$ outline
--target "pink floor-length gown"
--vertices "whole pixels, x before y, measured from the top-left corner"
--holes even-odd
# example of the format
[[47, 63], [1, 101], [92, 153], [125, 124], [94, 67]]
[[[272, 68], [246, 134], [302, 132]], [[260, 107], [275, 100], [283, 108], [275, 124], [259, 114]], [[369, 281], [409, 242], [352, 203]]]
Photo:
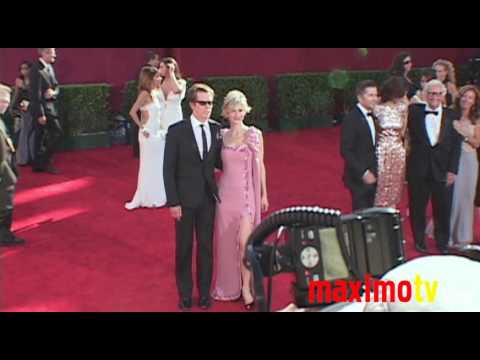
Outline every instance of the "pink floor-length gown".
[[216, 301], [231, 301], [240, 298], [242, 289], [241, 268], [242, 254], [240, 254], [240, 244], [239, 233], [242, 220], [247, 218], [255, 228], [261, 222], [261, 197], [260, 160], [261, 132], [252, 126], [247, 132], [245, 144], [234, 147], [224, 145], [222, 150], [223, 168], [223, 173], [219, 181], [219, 193], [221, 201], [217, 209], [215, 229], [215, 255], [214, 262], [215, 266], [212, 296]]

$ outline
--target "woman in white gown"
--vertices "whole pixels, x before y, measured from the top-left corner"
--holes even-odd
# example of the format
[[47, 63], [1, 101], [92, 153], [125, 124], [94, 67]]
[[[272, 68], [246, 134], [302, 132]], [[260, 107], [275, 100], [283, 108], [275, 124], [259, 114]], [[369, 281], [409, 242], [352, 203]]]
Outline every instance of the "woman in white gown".
[[170, 57], [162, 59], [159, 68], [159, 73], [162, 78], [160, 89], [156, 94], [158, 99], [165, 107], [162, 117], [162, 123], [167, 124], [167, 127], [183, 120], [182, 102], [186, 94], [186, 81], [182, 79], [182, 77], [179, 66], [176, 60]]
[[[130, 112], [130, 115], [140, 128], [139, 134], [140, 152], [140, 165], [137, 190], [132, 201], [124, 206], [128, 210], [133, 210], [139, 208], [159, 208], [165, 206], [166, 202], [166, 197], [163, 174], [163, 164], [166, 136], [169, 124], [165, 120], [163, 116], [165, 109], [165, 105], [158, 100], [158, 92], [156, 84], [161, 80], [161, 75], [154, 67], [146, 67], [142, 69], [139, 82], [139, 95], [137, 100]], [[137, 116], [140, 111], [141, 119]]]

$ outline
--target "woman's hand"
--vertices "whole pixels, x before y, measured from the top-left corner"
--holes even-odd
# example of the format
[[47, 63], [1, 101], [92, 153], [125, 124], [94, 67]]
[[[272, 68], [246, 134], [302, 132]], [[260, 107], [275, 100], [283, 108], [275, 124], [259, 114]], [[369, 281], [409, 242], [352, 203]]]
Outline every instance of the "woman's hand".
[[168, 67], [168, 71], [170, 78], [173, 78], [175, 74], [175, 69], [173, 64], [169, 64]]
[[261, 206], [262, 212], [267, 212], [269, 209], [269, 204], [268, 197], [264, 195], [265, 196], [262, 196], [261, 202]]
[[453, 123], [453, 125], [455, 129], [458, 133], [464, 137], [467, 137], [471, 135], [467, 133], [467, 129], [465, 129], [460, 121], [456, 120]]

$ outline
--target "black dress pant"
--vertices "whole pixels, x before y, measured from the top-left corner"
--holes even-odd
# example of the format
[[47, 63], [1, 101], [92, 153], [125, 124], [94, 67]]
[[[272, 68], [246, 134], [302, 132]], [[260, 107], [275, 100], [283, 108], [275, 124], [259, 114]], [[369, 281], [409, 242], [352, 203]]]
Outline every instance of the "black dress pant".
[[210, 199], [206, 199], [198, 208], [182, 208], [182, 219], [176, 222], [176, 276], [177, 286], [180, 298], [191, 298], [193, 290], [192, 260], [194, 232], [197, 240], [197, 282], [199, 293], [201, 297], [209, 297], [209, 294], [212, 280], [213, 262], [213, 238], [216, 203]]
[[425, 248], [426, 212], [429, 200], [432, 200], [433, 213], [435, 230], [435, 237], [439, 250], [447, 249], [450, 233], [450, 220], [453, 192], [453, 186], [447, 186], [446, 182], [435, 181], [430, 177], [425, 178], [417, 178], [409, 180], [409, 190], [410, 218], [412, 230], [416, 244]]
[[37, 171], [45, 171], [51, 163], [53, 155], [57, 151], [63, 136], [63, 131], [58, 118], [47, 116], [47, 121], [46, 125], [34, 124], [35, 128], [35, 136], [34, 147], [35, 147], [33, 163], [33, 169]]
[[355, 211], [364, 209], [368, 209], [374, 207], [377, 186], [375, 185], [377, 184], [371, 185], [362, 184], [364, 185], [358, 185], [350, 187], [350, 189], [352, 200], [352, 210]]

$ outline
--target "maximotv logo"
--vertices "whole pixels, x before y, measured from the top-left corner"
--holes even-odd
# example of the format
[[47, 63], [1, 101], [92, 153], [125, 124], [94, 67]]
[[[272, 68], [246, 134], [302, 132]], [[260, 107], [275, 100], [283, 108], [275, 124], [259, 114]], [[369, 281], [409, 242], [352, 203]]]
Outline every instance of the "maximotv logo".
[[[344, 280], [326, 281], [311, 281], [309, 287], [309, 302], [312, 304], [326, 302], [334, 302], [338, 303], [343, 302], [385, 302], [410, 302], [414, 297], [417, 302], [422, 303], [426, 301], [430, 303], [435, 302], [438, 288], [438, 280], [433, 281], [425, 280], [417, 273], [413, 282], [404, 280], [397, 282], [386, 280], [378, 280], [374, 279], [369, 275], [365, 275], [365, 281], [348, 281]], [[361, 292], [365, 283], [364, 299], [362, 299]]]

